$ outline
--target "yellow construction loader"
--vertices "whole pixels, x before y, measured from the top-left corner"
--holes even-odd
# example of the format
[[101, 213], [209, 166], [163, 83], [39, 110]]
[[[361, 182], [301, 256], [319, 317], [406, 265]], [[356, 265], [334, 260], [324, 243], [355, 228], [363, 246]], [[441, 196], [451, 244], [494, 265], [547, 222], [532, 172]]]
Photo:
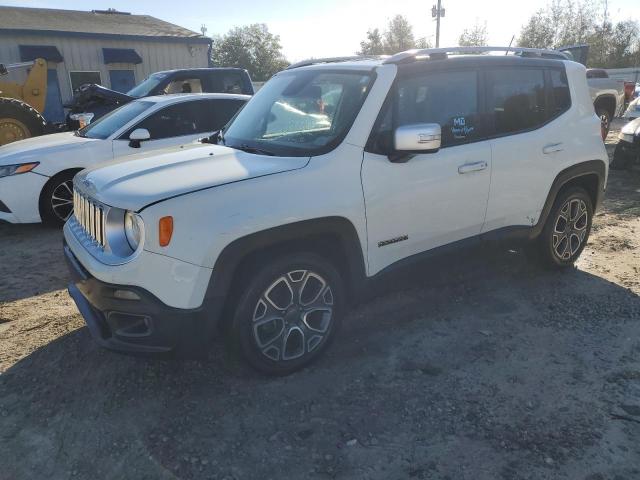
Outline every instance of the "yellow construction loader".
[[24, 68], [31, 68], [23, 85], [15, 82], [5, 82], [0, 79], [0, 146], [15, 141], [44, 134], [46, 127], [46, 122], [41, 113], [45, 107], [47, 84], [47, 62], [43, 59], [37, 59], [33, 61], [11, 64], [0, 64], [0, 77], [7, 75], [9, 71]]

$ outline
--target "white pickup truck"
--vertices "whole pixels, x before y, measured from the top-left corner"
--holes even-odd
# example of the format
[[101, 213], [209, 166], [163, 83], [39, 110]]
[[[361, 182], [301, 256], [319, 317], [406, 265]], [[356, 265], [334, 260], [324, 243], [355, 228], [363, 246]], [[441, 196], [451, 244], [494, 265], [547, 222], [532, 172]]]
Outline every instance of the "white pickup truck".
[[600, 118], [602, 123], [602, 131], [603, 139], [605, 139], [609, 131], [611, 119], [617, 116], [623, 116], [625, 104], [624, 81], [610, 78], [607, 72], [603, 69], [587, 69], [587, 81], [596, 112]]
[[[607, 136], [610, 128], [611, 120], [617, 116], [623, 116], [625, 105], [624, 81], [610, 78], [606, 70], [602, 69], [593, 68], [587, 70], [587, 82], [596, 113], [601, 120], [601, 130], [603, 141]], [[570, 54], [574, 60], [586, 66], [589, 47], [588, 45], [575, 45], [577, 46], [564, 47], [559, 49], [561, 52]]]

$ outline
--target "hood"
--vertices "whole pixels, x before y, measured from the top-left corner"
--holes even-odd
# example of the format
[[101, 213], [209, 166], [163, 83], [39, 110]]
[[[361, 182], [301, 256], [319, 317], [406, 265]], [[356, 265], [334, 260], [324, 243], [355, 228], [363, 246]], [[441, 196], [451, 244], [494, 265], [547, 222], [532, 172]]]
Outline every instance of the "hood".
[[87, 84], [81, 86], [70, 102], [64, 105], [65, 107], [75, 109], [81, 109], [96, 101], [104, 101], [108, 103], [114, 103], [123, 104], [134, 100], [134, 97], [107, 88], [96, 84]]
[[59, 152], [66, 152], [74, 148], [78, 148], [90, 142], [101, 141], [99, 140], [76, 136], [73, 132], [64, 132], [62, 133], [52, 134], [40, 136], [14, 142], [0, 147], [0, 165], [7, 165], [37, 161], [42, 161], [45, 155], [48, 157]]
[[310, 157], [281, 157], [252, 154], [222, 146], [202, 144], [189, 144], [128, 157], [84, 170], [74, 177], [77, 187], [104, 204], [134, 211], [139, 211], [151, 204], [176, 196], [208, 188], [258, 177], [302, 168], [308, 164]]

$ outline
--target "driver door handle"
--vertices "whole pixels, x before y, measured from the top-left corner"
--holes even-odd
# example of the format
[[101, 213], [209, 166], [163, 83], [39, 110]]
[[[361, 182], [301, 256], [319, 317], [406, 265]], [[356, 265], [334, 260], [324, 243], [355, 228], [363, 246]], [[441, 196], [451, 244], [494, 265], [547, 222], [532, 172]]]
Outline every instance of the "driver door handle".
[[557, 143], [549, 144], [543, 147], [542, 152], [543, 150], [543, 154], [548, 154], [555, 153], [563, 151], [563, 145], [560, 141], [560, 143]]
[[467, 163], [462, 165], [458, 167], [458, 174], [464, 174], [484, 170], [488, 167], [488, 163], [484, 161], [478, 161], [480, 162]]

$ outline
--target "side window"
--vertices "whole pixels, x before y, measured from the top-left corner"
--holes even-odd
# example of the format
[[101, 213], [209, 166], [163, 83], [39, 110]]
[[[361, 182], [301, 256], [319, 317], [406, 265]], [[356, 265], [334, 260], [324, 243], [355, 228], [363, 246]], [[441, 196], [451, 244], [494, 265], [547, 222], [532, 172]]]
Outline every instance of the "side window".
[[220, 129], [225, 126], [246, 102], [239, 100], [213, 100], [212, 103], [214, 122], [211, 129], [212, 131]]
[[395, 100], [395, 127], [419, 123], [439, 123], [442, 129], [442, 147], [467, 143], [480, 138], [480, 128], [478, 98], [478, 75], [476, 71], [465, 70], [434, 73], [402, 79], [397, 84]]
[[532, 68], [498, 68], [487, 71], [488, 110], [493, 118], [495, 133], [501, 135], [527, 130], [538, 127], [545, 123], [548, 117], [546, 105], [546, 98], [544, 76], [544, 70]]
[[201, 80], [198, 78], [186, 78], [182, 79], [176, 79], [172, 81], [165, 87], [164, 92], [166, 94], [193, 93], [202, 93], [203, 89], [202, 88]]
[[151, 140], [155, 140], [206, 132], [207, 130], [202, 124], [202, 117], [199, 113], [207, 109], [205, 105], [197, 101], [190, 101], [172, 105], [152, 114], [127, 132], [123, 137], [128, 138], [131, 132], [138, 128], [146, 128], [150, 133]]
[[211, 83], [211, 92], [216, 93], [225, 93], [240, 94], [244, 93], [242, 82], [242, 75], [238, 72], [229, 72], [221, 73], [217, 72], [212, 74]]
[[550, 117], [552, 118], [568, 110], [571, 104], [570, 92], [565, 70], [553, 69], [549, 71], [550, 75], [552, 107]]
[[209, 99], [208, 100], [195, 102], [201, 105], [197, 114], [199, 131], [206, 132], [212, 132], [220, 129], [225, 126], [245, 102], [240, 100], [233, 100]]

